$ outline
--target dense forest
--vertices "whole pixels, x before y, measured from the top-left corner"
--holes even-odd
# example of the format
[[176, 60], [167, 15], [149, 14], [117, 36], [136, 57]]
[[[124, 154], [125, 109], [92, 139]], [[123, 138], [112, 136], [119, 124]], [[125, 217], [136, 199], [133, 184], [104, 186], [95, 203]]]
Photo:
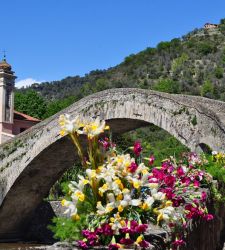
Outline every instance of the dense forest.
[[94, 70], [82, 77], [76, 76], [72, 77], [68, 77], [60, 81], [46, 82], [39, 84], [34, 84], [27, 88], [18, 89], [16, 92], [15, 103], [15, 108], [20, 111], [42, 119], [47, 118], [77, 100], [92, 93], [110, 88], [133, 87], [151, 89], [171, 93], [178, 93], [195, 95], [199, 95], [220, 100], [225, 101], [225, 75], [224, 71], [225, 65], [225, 19], [222, 19], [218, 28], [210, 29], [196, 29], [180, 38], [175, 38], [170, 41], [161, 42], [154, 48], [148, 48], [138, 53], [126, 57], [122, 63], [106, 70]]

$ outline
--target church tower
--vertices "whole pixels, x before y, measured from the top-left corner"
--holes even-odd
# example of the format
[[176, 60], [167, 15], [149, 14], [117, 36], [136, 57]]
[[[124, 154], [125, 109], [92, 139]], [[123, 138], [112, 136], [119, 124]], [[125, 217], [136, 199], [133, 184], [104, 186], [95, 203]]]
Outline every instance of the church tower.
[[4, 142], [13, 137], [13, 125], [14, 105], [14, 89], [16, 76], [15, 76], [10, 64], [8, 64], [4, 55], [3, 59], [0, 63], [0, 144]]

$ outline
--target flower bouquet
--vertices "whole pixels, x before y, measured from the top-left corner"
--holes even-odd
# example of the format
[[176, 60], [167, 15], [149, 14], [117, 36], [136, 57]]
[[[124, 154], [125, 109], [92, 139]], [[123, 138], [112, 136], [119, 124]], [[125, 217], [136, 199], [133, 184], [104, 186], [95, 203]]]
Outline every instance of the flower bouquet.
[[[61, 204], [67, 208], [66, 213], [68, 213], [73, 221], [77, 221], [84, 217], [84, 225], [78, 245], [83, 249], [88, 249], [97, 246], [106, 246], [110, 249], [130, 248], [151, 249], [153, 243], [148, 240], [146, 236], [149, 232], [149, 222], [165, 229], [170, 234], [170, 240], [168, 243], [168, 248], [176, 249], [185, 244], [185, 232], [190, 220], [199, 218], [208, 221], [213, 219], [213, 215], [209, 214], [206, 206], [207, 194], [206, 188], [212, 183], [212, 176], [200, 169], [204, 163], [196, 154], [192, 153], [183, 156], [182, 160], [178, 162], [172, 157], [167, 159], [162, 162], [161, 166], [154, 166], [154, 156], [152, 155], [148, 158], [142, 158], [142, 147], [140, 142], [135, 142], [133, 146], [123, 153], [118, 152], [116, 146], [106, 135], [110, 129], [105, 122], [98, 119], [94, 120], [83, 120], [79, 117], [73, 119], [68, 115], [60, 115], [61, 135], [69, 134], [77, 149], [80, 158], [83, 171], [82, 175], [78, 175], [78, 181], [71, 181], [68, 194], [69, 198], [62, 200]], [[85, 151], [81, 145], [81, 134], [87, 142], [87, 148]], [[84, 211], [81, 203], [86, 203], [90, 208], [88, 212]]]

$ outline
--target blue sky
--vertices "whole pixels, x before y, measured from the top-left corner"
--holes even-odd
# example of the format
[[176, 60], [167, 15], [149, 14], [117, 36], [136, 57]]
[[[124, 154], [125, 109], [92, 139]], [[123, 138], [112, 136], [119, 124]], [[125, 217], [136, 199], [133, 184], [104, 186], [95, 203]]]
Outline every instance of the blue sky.
[[68, 76], [83, 75], [93, 69], [104, 69], [119, 63], [127, 56], [140, 51], [148, 47], [154, 46], [159, 42], [182, 36], [195, 28], [200, 28], [207, 22], [218, 23], [221, 18], [225, 18], [225, 0], [187, 0], [183, 1], [179, 0], [69, 0], [0, 0], [0, 15], [1, 21], [0, 44], [0, 51], [6, 50], [8, 63], [11, 63], [18, 77], [18, 81], [28, 79], [28, 84], [34, 79], [38, 81], [44, 81], [59, 80]]

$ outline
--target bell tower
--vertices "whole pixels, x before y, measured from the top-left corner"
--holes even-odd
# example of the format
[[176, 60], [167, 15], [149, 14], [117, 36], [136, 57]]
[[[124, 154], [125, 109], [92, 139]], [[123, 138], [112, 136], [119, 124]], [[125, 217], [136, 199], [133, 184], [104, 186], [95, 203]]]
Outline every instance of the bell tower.
[[16, 76], [15, 76], [10, 64], [7, 63], [5, 55], [0, 63], [0, 144], [6, 141], [12, 137], [13, 137], [12, 133], [13, 125], [14, 103], [14, 89]]

